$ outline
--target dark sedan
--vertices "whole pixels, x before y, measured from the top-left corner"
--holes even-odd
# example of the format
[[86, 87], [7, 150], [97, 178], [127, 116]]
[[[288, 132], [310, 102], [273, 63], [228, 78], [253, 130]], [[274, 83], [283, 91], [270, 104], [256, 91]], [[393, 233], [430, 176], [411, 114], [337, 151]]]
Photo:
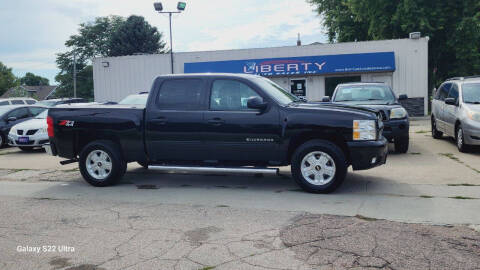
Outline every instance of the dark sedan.
[[10, 130], [13, 126], [19, 123], [23, 122], [32, 118], [44, 111], [46, 108], [41, 106], [17, 105], [8, 105], [0, 107], [0, 148], [7, 144], [7, 137]]

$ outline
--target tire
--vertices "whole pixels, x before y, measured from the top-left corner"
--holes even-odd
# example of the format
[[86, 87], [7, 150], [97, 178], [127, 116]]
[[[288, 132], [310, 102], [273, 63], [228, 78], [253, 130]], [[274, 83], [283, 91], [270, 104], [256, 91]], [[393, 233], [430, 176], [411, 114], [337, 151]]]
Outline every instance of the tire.
[[394, 139], [395, 152], [398, 153], [405, 153], [408, 151], [409, 145], [409, 137], [398, 137]]
[[464, 140], [464, 136], [463, 129], [461, 125], [460, 125], [456, 128], [455, 135], [455, 136], [457, 148], [459, 151], [464, 153], [469, 151], [469, 145], [465, 144]]
[[26, 147], [24, 146], [20, 147], [19, 145], [19, 148], [23, 151], [27, 152], [31, 152], [35, 149], [32, 147]]
[[6, 144], [5, 136], [0, 132], [0, 148], [3, 148]]
[[99, 187], [110, 186], [116, 184], [125, 173], [127, 165], [122, 156], [119, 146], [111, 141], [99, 140], [100, 141], [95, 141], [85, 146], [80, 154], [79, 165], [80, 172], [85, 180], [91, 185]]
[[[348, 164], [344, 153], [336, 144], [323, 140], [311, 140], [299, 146], [295, 151], [292, 157], [291, 166], [292, 175], [294, 179], [301, 188], [308, 192], [315, 193], [329, 193], [335, 191], [343, 182], [347, 172]], [[307, 161], [312, 159], [312, 163], [316, 163], [314, 166]], [[304, 173], [301, 172], [303, 168]]]
[[145, 169], [148, 169], [148, 163], [144, 161], [137, 161], [137, 163]]
[[436, 127], [436, 123], [435, 118], [436, 117], [432, 116], [431, 123], [432, 137], [435, 139], [441, 139], [443, 135], [443, 132], [438, 131]]

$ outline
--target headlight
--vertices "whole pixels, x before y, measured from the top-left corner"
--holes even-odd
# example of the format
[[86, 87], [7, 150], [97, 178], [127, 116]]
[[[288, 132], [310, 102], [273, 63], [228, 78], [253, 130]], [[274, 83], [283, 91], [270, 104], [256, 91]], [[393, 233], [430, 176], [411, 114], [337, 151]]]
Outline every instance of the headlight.
[[12, 128], [11, 130], [10, 128], [9, 134], [16, 134], [17, 130], [16, 132], [16, 129]]
[[377, 135], [376, 122], [375, 120], [354, 120], [353, 123], [353, 140], [376, 140]]
[[480, 113], [467, 110], [467, 114], [468, 118], [474, 121], [476, 121], [480, 122]]
[[45, 128], [40, 128], [38, 132], [41, 134], [46, 134], [47, 133], [47, 129]]
[[407, 111], [403, 108], [395, 108], [391, 110], [390, 115], [390, 119], [396, 119], [405, 118], [407, 115]]

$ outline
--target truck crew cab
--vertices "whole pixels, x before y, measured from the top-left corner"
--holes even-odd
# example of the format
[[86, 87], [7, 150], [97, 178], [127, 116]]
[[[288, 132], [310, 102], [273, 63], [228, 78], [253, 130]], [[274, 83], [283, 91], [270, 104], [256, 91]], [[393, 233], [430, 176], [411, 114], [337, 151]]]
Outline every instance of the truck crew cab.
[[63, 163], [78, 161], [81, 174], [88, 183], [95, 186], [106, 186], [114, 184], [124, 175], [128, 162], [137, 162], [148, 169], [191, 171], [230, 171], [238, 173], [259, 173], [278, 172], [273, 167], [290, 165], [293, 178], [306, 192], [325, 193], [334, 191], [344, 181], [349, 165], [355, 170], [368, 169], [385, 163], [387, 155], [387, 141], [382, 135], [383, 124], [379, 114], [369, 108], [357, 108], [344, 105], [308, 103], [294, 96], [268, 79], [259, 76], [232, 74], [183, 74], [159, 76], [154, 80], [146, 105], [93, 105], [86, 107], [55, 107], [49, 110], [47, 121], [50, 144], [45, 147], [48, 153], [69, 159]]

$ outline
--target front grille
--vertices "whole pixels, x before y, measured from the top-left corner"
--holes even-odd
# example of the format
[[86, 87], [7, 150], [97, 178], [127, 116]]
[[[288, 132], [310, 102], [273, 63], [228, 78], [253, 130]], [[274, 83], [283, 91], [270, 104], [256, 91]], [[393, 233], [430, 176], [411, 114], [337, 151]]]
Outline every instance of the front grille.
[[23, 130], [17, 130], [17, 135], [23, 135]]
[[382, 117], [383, 122], [384, 121], [388, 121], [388, 118], [386, 113], [384, 112], [386, 111], [380, 110], [380, 113]]
[[26, 133], [26, 135], [34, 135], [38, 130], [39, 129], [34, 129], [32, 130], [28, 130]]

